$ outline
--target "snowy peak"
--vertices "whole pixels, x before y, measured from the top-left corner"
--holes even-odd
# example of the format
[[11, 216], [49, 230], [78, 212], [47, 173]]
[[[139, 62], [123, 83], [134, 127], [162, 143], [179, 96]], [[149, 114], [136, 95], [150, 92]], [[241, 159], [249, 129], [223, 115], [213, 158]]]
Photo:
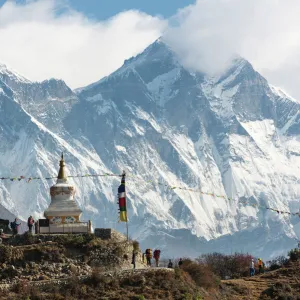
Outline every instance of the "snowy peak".
[[1, 80], [7, 83], [14, 81], [14, 82], [27, 83], [31, 83], [31, 81], [20, 75], [15, 71], [9, 68], [4, 64], [1, 64], [0, 62], [0, 80]]
[[[72, 91], [66, 84], [63, 80], [55, 79], [45, 80], [41, 82], [33, 82], [20, 75], [16, 72], [7, 67], [5, 64], [0, 64], [0, 80], [4, 83], [17, 94], [19, 94], [21, 98], [31, 97], [30, 90], [34, 90], [34, 93], [39, 95], [39, 98], [46, 99], [61, 99], [74, 96], [75, 95]], [[37, 98], [34, 94], [32, 98], [37, 99]]]
[[76, 94], [69, 88], [63, 80], [53, 79], [47, 80], [40, 82], [32, 82], [28, 80], [7, 68], [5, 65], [0, 65], [0, 86], [2, 93], [8, 96], [8, 98], [20, 104], [25, 111], [47, 127], [52, 130], [58, 130], [59, 127], [62, 132], [63, 125], [62, 125], [64, 116], [70, 111], [74, 103], [78, 101]]
[[176, 56], [172, 50], [161, 40], [158, 40], [146, 48], [143, 52], [136, 56], [124, 61], [124, 64], [117, 70], [109, 76], [102, 79], [84, 88], [78, 89], [78, 92], [84, 92], [87, 90], [97, 90], [97, 86], [102, 84], [109, 79], [110, 81], [115, 78], [121, 78], [126, 77], [130, 74], [134, 72], [140, 79], [143, 83], [147, 84], [152, 81], [156, 77], [166, 73], [178, 66], [178, 62]]
[[69, 88], [63, 80], [59, 79], [53, 79], [53, 78], [49, 80], [46, 80], [40, 83], [42, 89], [43, 89], [48, 92], [48, 97], [54, 99], [62, 99], [70, 97], [75, 96], [74, 92]]

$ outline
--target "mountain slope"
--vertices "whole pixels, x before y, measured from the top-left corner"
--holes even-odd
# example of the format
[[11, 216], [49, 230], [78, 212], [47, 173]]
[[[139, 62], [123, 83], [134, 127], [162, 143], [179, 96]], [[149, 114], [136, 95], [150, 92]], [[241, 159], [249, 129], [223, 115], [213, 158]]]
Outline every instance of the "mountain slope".
[[[33, 162], [24, 167], [22, 172], [56, 173], [55, 160], [61, 150], [67, 151], [66, 160], [71, 174], [112, 171], [119, 174], [124, 168], [128, 172], [127, 188], [131, 235], [141, 240], [143, 246], [159, 247], [168, 255], [194, 255], [207, 251], [248, 251], [264, 257], [285, 251], [292, 246], [300, 231], [299, 218], [276, 214], [253, 205], [276, 207], [281, 210], [299, 210], [299, 154], [299, 102], [273, 87], [242, 58], [236, 58], [231, 67], [221, 76], [213, 78], [201, 73], [191, 73], [180, 64], [172, 50], [162, 41], [157, 41], [136, 57], [127, 60], [121, 68], [109, 76], [81, 90], [75, 95], [63, 82], [53, 80], [51, 84], [21, 82], [15, 86], [7, 80], [1, 80], [11, 91], [10, 99], [34, 126], [40, 128], [32, 134], [40, 138], [29, 143], [39, 151], [31, 154]], [[92, 218], [95, 226], [114, 227], [123, 231], [123, 224], [116, 224], [117, 209], [115, 193], [118, 181], [107, 178], [93, 179], [87, 178], [75, 181], [79, 193], [77, 199], [81, 207], [85, 209], [85, 216]], [[37, 187], [36, 199], [31, 209], [41, 213], [49, 202], [47, 184]], [[233, 200], [180, 189], [170, 189], [163, 185], [188, 187], [210, 193], [225, 195]], [[43, 156], [42, 166], [33, 167], [37, 155]], [[47, 95], [37, 99], [35, 91], [40, 89]], [[27, 162], [30, 155], [22, 152], [22, 160]], [[25, 95], [22, 91], [24, 85], [28, 86], [29, 92]], [[9, 151], [4, 148], [0, 152], [5, 155]], [[20, 203], [28, 201], [21, 197]], [[54, 141], [47, 144], [44, 139]], [[24, 140], [28, 141], [27, 131]]]

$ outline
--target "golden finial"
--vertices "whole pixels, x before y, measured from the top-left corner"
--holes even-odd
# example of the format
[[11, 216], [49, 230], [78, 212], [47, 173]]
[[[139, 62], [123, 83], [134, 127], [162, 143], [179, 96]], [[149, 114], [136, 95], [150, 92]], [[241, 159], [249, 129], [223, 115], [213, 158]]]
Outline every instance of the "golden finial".
[[57, 178], [60, 179], [65, 179], [65, 169], [64, 171], [65, 164], [63, 154], [62, 152], [60, 163], [60, 167], [59, 172]]

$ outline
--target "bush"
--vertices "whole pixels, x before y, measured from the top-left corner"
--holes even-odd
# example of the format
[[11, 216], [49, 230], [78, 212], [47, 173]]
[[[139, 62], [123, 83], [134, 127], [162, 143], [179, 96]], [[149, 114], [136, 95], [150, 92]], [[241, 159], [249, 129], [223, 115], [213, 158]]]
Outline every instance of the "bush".
[[270, 261], [268, 261], [269, 269], [270, 271], [275, 270], [280, 268], [287, 264], [289, 260], [284, 256], [279, 256]]
[[[212, 271], [210, 267], [201, 262], [191, 261], [193, 260], [188, 259], [184, 259], [180, 269], [189, 274], [196, 284], [201, 287], [207, 288], [211, 288], [216, 287], [218, 283], [218, 279]], [[176, 270], [175, 273], [176, 275]]]
[[294, 249], [293, 249], [288, 253], [288, 257], [289, 256], [291, 261], [296, 261], [300, 259], [300, 249], [296, 248]]
[[140, 250], [139, 243], [139, 242], [135, 240], [132, 242], [133, 248], [133, 250], [137, 252]]
[[23, 251], [19, 249], [14, 248], [9, 246], [4, 245], [0, 245], [0, 263], [14, 263], [15, 261], [22, 260], [24, 255]]
[[232, 255], [227, 255], [219, 253], [214, 253], [210, 254], [205, 254], [199, 257], [197, 261], [206, 265], [218, 276], [222, 279], [235, 278], [243, 277], [249, 275], [249, 266], [252, 256], [248, 254], [244, 254], [236, 253]]
[[99, 268], [95, 269], [94, 269], [88, 282], [88, 284], [90, 284], [95, 287], [99, 286], [100, 285], [105, 283], [104, 275], [100, 272], [103, 271]]
[[262, 293], [262, 296], [267, 295], [265, 296], [271, 297], [267, 299], [269, 299], [288, 300], [296, 300], [300, 299], [298, 298], [289, 284], [278, 282], [277, 282], [272, 286], [270, 287]]

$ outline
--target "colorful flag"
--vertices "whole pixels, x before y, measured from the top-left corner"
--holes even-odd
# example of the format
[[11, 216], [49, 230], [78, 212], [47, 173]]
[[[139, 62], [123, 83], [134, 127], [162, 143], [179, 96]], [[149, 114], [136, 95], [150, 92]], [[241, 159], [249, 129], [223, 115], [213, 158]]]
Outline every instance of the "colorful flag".
[[123, 173], [121, 183], [118, 189], [119, 208], [120, 212], [120, 221], [123, 222], [127, 222], [127, 216], [126, 199], [125, 182], [125, 173]]

